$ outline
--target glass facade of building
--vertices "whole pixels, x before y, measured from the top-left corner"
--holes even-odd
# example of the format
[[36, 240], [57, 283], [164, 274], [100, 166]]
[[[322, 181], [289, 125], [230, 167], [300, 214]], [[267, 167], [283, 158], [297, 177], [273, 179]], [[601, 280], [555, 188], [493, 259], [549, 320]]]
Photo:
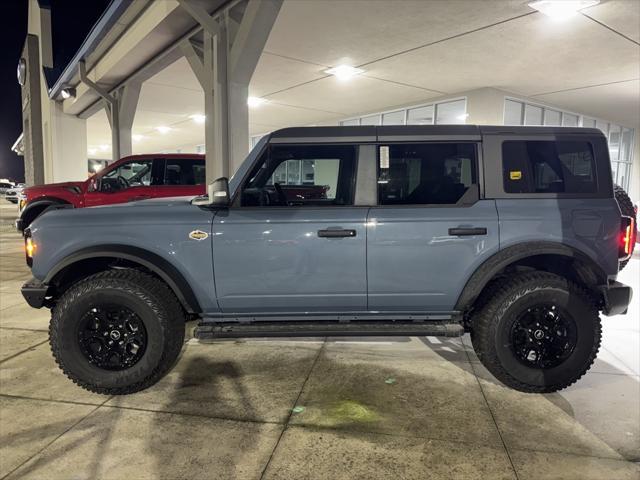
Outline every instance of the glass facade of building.
[[453, 100], [423, 105], [391, 111], [382, 112], [340, 121], [340, 126], [375, 125], [422, 125], [445, 124], [462, 124], [466, 123], [466, 98], [462, 98]]

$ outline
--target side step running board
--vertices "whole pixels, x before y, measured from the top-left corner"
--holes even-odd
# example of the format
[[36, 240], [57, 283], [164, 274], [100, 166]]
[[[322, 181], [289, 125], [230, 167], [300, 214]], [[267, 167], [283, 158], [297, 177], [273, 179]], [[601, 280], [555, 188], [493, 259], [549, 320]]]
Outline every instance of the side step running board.
[[195, 328], [194, 336], [199, 339], [257, 337], [306, 337], [329, 336], [433, 336], [456, 337], [463, 335], [464, 331], [463, 326], [458, 323], [428, 322], [416, 323], [383, 322], [367, 323], [361, 322], [339, 323], [323, 322], [319, 323], [307, 322], [292, 323], [278, 322], [276, 323], [254, 323], [244, 324], [236, 323], [200, 324]]

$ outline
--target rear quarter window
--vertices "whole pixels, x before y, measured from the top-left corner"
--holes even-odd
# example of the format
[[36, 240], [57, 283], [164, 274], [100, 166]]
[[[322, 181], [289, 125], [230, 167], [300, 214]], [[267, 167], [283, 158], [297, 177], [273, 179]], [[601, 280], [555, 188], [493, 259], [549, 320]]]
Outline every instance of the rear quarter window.
[[588, 194], [597, 192], [596, 170], [592, 145], [587, 141], [554, 141], [515, 140], [502, 143], [503, 179], [505, 193], [527, 193]]

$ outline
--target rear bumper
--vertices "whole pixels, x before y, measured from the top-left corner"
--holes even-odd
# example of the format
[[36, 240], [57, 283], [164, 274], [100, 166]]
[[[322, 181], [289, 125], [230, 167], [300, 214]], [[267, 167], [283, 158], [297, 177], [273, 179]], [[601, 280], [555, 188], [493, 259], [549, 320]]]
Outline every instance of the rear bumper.
[[608, 316], [622, 314], [626, 313], [632, 297], [632, 288], [619, 282], [615, 281], [605, 286], [600, 287], [604, 299], [603, 313]]
[[46, 297], [47, 297], [49, 290], [49, 285], [43, 283], [33, 278], [23, 285], [21, 289], [21, 293], [29, 305], [34, 308], [40, 308], [47, 305]]

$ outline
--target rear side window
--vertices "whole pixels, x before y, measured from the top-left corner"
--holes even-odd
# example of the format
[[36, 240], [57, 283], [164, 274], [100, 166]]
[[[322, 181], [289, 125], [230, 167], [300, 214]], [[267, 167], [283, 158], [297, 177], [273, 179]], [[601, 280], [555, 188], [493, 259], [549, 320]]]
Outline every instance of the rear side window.
[[456, 204], [472, 184], [476, 184], [476, 145], [471, 143], [425, 143], [423, 144], [405, 144], [385, 145], [379, 146], [378, 167], [378, 205]]
[[593, 193], [597, 192], [597, 186], [593, 151], [590, 143], [586, 141], [505, 141], [502, 145], [503, 167], [503, 180], [505, 193], [562, 193], [577, 194]]
[[200, 185], [205, 184], [206, 179], [205, 172], [205, 161], [197, 159], [167, 159], [165, 166], [165, 185]]

